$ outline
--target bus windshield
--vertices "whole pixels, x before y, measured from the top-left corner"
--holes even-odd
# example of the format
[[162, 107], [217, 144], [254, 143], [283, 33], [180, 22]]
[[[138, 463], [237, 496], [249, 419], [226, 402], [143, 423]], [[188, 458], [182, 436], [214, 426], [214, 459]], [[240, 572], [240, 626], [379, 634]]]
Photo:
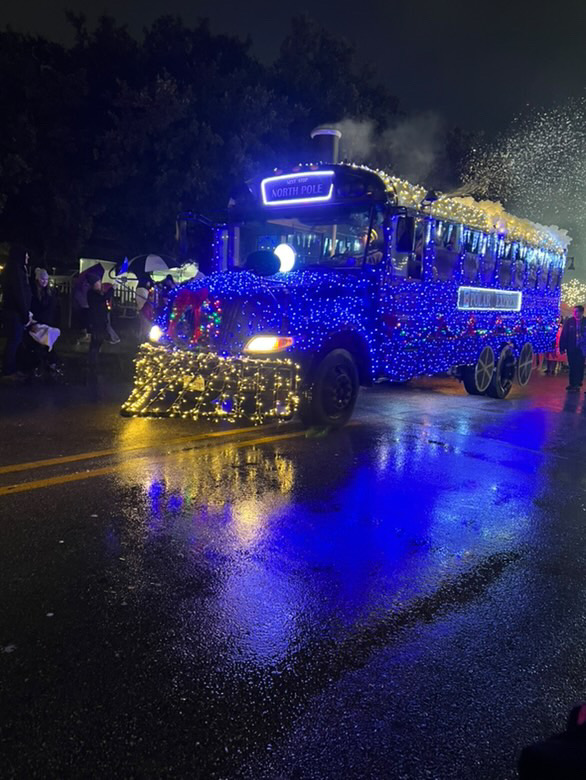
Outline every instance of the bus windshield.
[[380, 216], [374, 208], [370, 208], [327, 215], [322, 212], [283, 217], [279, 216], [264, 220], [245, 220], [233, 223], [231, 227], [233, 246], [233, 261], [235, 266], [243, 267], [251, 253], [261, 250], [276, 251], [279, 256], [281, 244], [290, 247], [294, 254], [287, 250], [292, 259], [296, 269], [314, 267], [337, 267], [344, 268], [361, 267], [367, 253], [379, 251], [382, 259], [382, 244], [383, 234]]

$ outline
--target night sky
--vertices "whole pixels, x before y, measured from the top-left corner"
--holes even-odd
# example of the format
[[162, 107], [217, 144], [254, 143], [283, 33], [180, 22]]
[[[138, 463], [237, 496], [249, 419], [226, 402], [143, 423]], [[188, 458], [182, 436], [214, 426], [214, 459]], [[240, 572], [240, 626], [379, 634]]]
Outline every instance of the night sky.
[[179, 14], [187, 24], [208, 16], [214, 31], [253, 37], [253, 53], [266, 62], [275, 57], [292, 15], [306, 13], [354, 45], [362, 62], [370, 62], [400, 100], [404, 110], [436, 110], [452, 123], [492, 134], [507, 126], [513, 116], [526, 108], [527, 104], [548, 106], [583, 94], [586, 83], [586, 56], [583, 51], [586, 32], [586, 4], [581, 0], [564, 0], [547, 6], [547, 13], [535, 3], [497, 0], [485, 4], [470, 0], [402, 2], [363, 0], [359, 2], [323, 0], [293, 0], [284, 4], [266, 0], [249, 0], [240, 3], [233, 0], [150, 0], [149, 4], [130, 0], [65, 0], [5, 0], [0, 10], [0, 24], [68, 43], [72, 38], [63, 13], [64, 6], [86, 14], [91, 24], [105, 10], [137, 35], [158, 16], [165, 13]]

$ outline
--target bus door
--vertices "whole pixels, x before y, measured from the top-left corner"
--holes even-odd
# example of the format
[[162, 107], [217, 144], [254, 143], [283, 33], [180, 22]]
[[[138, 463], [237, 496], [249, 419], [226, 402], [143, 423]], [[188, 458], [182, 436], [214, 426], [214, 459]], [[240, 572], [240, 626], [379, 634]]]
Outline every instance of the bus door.
[[425, 273], [424, 256], [426, 226], [422, 215], [390, 214], [388, 228], [391, 244], [381, 298], [380, 312], [381, 326], [380, 375], [393, 380], [401, 381], [417, 375], [421, 371], [422, 357], [419, 340], [420, 332], [421, 298]]

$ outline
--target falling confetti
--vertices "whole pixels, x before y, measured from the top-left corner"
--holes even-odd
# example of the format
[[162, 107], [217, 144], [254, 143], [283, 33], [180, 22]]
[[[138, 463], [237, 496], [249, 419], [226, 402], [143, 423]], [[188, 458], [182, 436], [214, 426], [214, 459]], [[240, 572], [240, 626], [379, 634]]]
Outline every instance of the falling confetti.
[[580, 98], [549, 110], [531, 110], [515, 119], [508, 130], [493, 143], [477, 147], [472, 153], [464, 185], [465, 190], [479, 197], [501, 200], [508, 210], [547, 224], [556, 224], [568, 230], [574, 242], [569, 254], [576, 255], [576, 269], [579, 275], [586, 276], [586, 263], [580, 263], [580, 252], [586, 250], [586, 98]]

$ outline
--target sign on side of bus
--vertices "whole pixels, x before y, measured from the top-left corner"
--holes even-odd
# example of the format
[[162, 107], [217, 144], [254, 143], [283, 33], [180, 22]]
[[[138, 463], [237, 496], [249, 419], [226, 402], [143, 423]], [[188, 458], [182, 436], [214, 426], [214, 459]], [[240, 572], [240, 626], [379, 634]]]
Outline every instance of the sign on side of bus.
[[261, 181], [261, 192], [263, 205], [270, 206], [322, 203], [331, 201], [334, 190], [333, 176], [335, 171], [328, 171], [311, 171], [302, 173], [282, 175], [266, 178]]
[[522, 296], [522, 291], [512, 291], [489, 288], [481, 288], [464, 286], [458, 288], [458, 299], [457, 308], [461, 310], [494, 311], [506, 311], [517, 312], [521, 310]]

